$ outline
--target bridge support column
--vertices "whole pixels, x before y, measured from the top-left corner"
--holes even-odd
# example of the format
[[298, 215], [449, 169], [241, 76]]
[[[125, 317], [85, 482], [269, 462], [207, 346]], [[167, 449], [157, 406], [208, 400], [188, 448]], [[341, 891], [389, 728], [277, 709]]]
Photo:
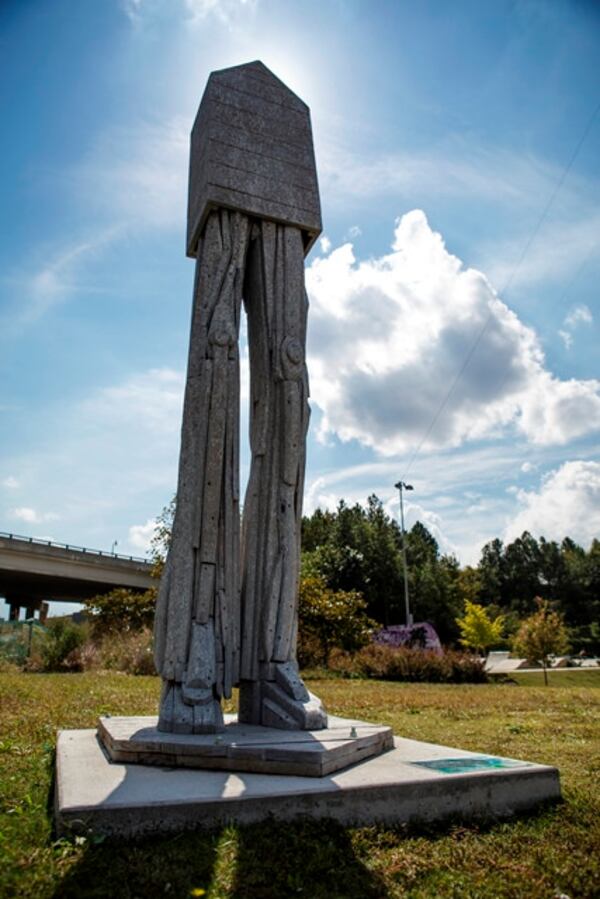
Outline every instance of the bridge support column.
[[9, 606], [9, 621], [18, 621], [19, 617], [20, 609], [20, 602], [14, 603], [8, 600], [6, 600]]
[[9, 621], [16, 621], [19, 619], [20, 609], [25, 608], [26, 613], [25, 617], [29, 619], [33, 618], [36, 610], [41, 609], [41, 600], [23, 596], [16, 596], [12, 595], [5, 598], [9, 608]]

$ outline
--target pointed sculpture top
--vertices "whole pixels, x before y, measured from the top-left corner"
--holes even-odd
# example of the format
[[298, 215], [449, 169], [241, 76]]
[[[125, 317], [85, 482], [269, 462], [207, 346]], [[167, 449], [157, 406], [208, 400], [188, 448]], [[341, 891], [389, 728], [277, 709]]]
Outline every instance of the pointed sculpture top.
[[321, 214], [309, 108], [259, 60], [211, 73], [193, 127], [191, 139], [188, 215], [187, 255], [196, 257], [199, 238], [210, 210], [219, 207], [234, 209], [250, 215], [297, 226], [303, 231], [306, 253], [321, 232]]

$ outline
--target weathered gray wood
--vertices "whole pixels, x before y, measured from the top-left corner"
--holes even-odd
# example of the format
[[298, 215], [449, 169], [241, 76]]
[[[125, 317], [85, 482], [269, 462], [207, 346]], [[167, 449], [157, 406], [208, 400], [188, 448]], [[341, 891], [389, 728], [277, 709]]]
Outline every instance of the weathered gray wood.
[[[260, 62], [211, 73], [192, 132], [190, 162], [187, 255], [196, 256], [198, 240], [212, 208], [221, 207], [239, 210], [249, 215], [293, 224], [303, 236], [308, 249], [321, 231], [320, 205], [308, 108]], [[227, 139], [214, 139], [225, 133]]]
[[294, 505], [294, 488], [282, 483], [279, 491], [280, 505], [280, 542], [282, 553], [282, 577], [277, 615], [277, 622], [272, 654], [273, 660], [284, 662], [291, 658], [291, 638], [293, 630], [293, 622], [296, 612], [296, 601], [298, 586], [296, 554], [297, 543], [296, 536], [297, 522]]
[[301, 450], [302, 413], [301, 402], [300, 384], [295, 381], [284, 381], [282, 387], [282, 403], [284, 412], [282, 434], [282, 469], [281, 473], [282, 481], [287, 485], [296, 487], [298, 476], [299, 458]]
[[209, 416], [207, 447], [207, 461], [205, 470], [203, 515], [201, 528], [200, 547], [202, 562], [216, 564], [219, 511], [222, 495], [222, 474], [224, 458], [224, 443], [227, 414], [227, 347], [216, 345], [214, 350], [213, 386]]
[[[156, 615], [156, 660], [168, 688], [161, 707], [161, 729], [181, 728], [212, 732], [219, 727], [219, 697], [230, 696], [235, 684], [257, 684], [244, 702], [252, 721], [272, 717], [285, 727], [289, 716], [300, 727], [322, 727], [327, 720], [291, 677], [288, 667], [295, 655], [300, 534], [308, 409], [308, 385], [305, 358], [307, 300], [304, 284], [304, 254], [320, 228], [320, 210], [308, 107], [258, 62], [212, 74], [192, 133], [187, 250], [197, 256], [175, 519]], [[242, 297], [248, 316], [251, 387], [250, 440], [252, 459], [240, 542], [239, 497], [239, 326]]]
[[198, 574], [195, 591], [196, 598], [195, 613], [195, 618], [198, 623], [205, 624], [214, 613], [215, 578], [216, 580], [215, 570], [216, 566], [212, 563], [203, 563], [197, 562]]
[[286, 664], [273, 666], [274, 670], [274, 679], [282, 689], [286, 690], [291, 694], [294, 699], [301, 701], [309, 701], [309, 695], [308, 691], [299, 675], [298, 666], [291, 662], [284, 663]]
[[190, 688], [212, 688], [215, 677], [215, 642], [214, 627], [212, 621], [205, 624], [192, 623], [192, 634], [190, 644], [190, 659], [187, 670], [186, 683]]

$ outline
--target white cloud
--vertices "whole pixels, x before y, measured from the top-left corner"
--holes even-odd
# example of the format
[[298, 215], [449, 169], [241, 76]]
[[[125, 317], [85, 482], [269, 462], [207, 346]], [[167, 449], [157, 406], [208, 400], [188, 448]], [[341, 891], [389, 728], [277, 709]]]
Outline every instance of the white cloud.
[[58, 520], [59, 516], [54, 513], [40, 513], [30, 507], [19, 507], [10, 511], [10, 515], [14, 518], [21, 520], [29, 524], [40, 524], [47, 521]]
[[328, 254], [331, 249], [332, 244], [330, 239], [325, 235], [321, 237], [319, 242], [321, 251], [324, 254]]
[[[595, 200], [598, 190], [598, 178], [585, 178], [572, 171], [558, 193], [554, 194], [563, 174], [562, 170], [541, 157], [452, 137], [428, 151], [405, 150], [381, 153], [373, 134], [361, 135], [363, 146], [358, 150], [354, 123], [351, 135], [344, 130], [334, 139], [329, 115], [323, 115], [316, 137], [322, 190], [332, 205], [346, 210], [349, 201], [369, 211], [377, 199], [395, 196], [403, 208], [430, 203], [433, 208], [440, 208], [440, 198], [457, 199], [462, 205], [475, 206], [478, 220], [505, 222], [508, 227], [485, 229], [476, 243], [482, 267], [497, 286], [518, 282], [520, 287], [547, 280], [554, 281], [580, 269], [582, 265], [599, 254], [600, 248], [596, 236], [600, 228], [600, 215]], [[552, 202], [533, 240], [534, 230], [551, 197]]]
[[572, 333], [563, 329], [559, 329], [558, 334], [562, 340], [564, 344], [566, 349], [568, 350], [572, 347], [573, 343], [573, 338]]
[[75, 179], [76, 189], [99, 214], [106, 214], [120, 226], [135, 226], [137, 234], [140, 228], [182, 228], [185, 221], [189, 143], [189, 121], [180, 116], [175, 116], [163, 121], [152, 122], [142, 120], [129, 127], [109, 129], [99, 136], [89, 157], [78, 169]]
[[129, 541], [131, 545], [145, 553], [149, 551], [151, 538], [153, 537], [156, 525], [156, 520], [152, 518], [141, 525], [134, 525], [129, 528]]
[[600, 381], [557, 380], [546, 369], [539, 340], [498, 297], [483, 273], [462, 266], [462, 261], [448, 252], [440, 235], [431, 229], [422, 210], [414, 210], [398, 220], [391, 253], [363, 262], [356, 261], [351, 243], [334, 249], [327, 257], [315, 257], [306, 274], [311, 303], [309, 358], [313, 399], [323, 412], [320, 431], [322, 437], [335, 433], [343, 441], [354, 439], [386, 456], [412, 450], [419, 442], [468, 356], [470, 360], [423, 448], [456, 447], [469, 440], [492, 438], [515, 430], [535, 444], [562, 444], [596, 429], [600, 420]]
[[161, 18], [175, 14], [188, 24], [192, 26], [199, 25], [212, 18], [228, 26], [244, 10], [254, 11], [259, 0], [122, 0], [122, 9], [134, 26], [140, 25], [147, 18]]
[[27, 265], [20, 273], [5, 278], [7, 282], [18, 295], [19, 301], [15, 303], [12, 313], [4, 314], [2, 323], [4, 330], [18, 328], [35, 323], [45, 315], [49, 310], [68, 299], [74, 292], [85, 293], [98, 290], [85, 276], [85, 267], [99, 255], [105, 247], [113, 241], [119, 229], [114, 226], [97, 231], [95, 235], [85, 239], [74, 240], [59, 249], [44, 247], [46, 258], [43, 264], [36, 266], [28, 260]]
[[7, 476], [2, 482], [2, 486], [9, 489], [17, 489], [20, 485], [19, 480], [12, 476]]
[[125, 441], [138, 434], [139, 450], [151, 434], [158, 443], [167, 434], [170, 438], [180, 425], [183, 384], [183, 374], [168, 368], [159, 368], [131, 375], [125, 382], [117, 385], [101, 388], [82, 404], [80, 411], [83, 416], [83, 432], [96, 433], [121, 433]]
[[258, 0], [184, 0], [184, 5], [193, 23], [201, 22], [209, 16], [214, 16], [224, 23], [228, 24], [241, 12], [245, 10], [255, 10]]
[[145, 521], [170, 500], [175, 491], [184, 381], [183, 373], [164, 368], [134, 373], [121, 382], [96, 389], [85, 399], [69, 405], [58, 402], [40, 417], [38, 439], [28, 448], [21, 451], [18, 458], [19, 471], [24, 485], [16, 517], [32, 526], [51, 519], [39, 509], [60, 509], [60, 528], [54, 535], [56, 539], [95, 547], [108, 546], [117, 537], [123, 546], [132, 521], [132, 508], [138, 521]]
[[600, 536], [600, 462], [578, 460], [566, 462], [543, 478], [539, 491], [520, 491], [516, 496], [522, 508], [507, 527], [504, 536], [507, 541], [513, 540], [526, 530], [538, 537], [560, 541], [566, 536], [587, 547], [592, 539]]
[[563, 322], [564, 328], [559, 330], [558, 333], [564, 343], [567, 350], [571, 348], [574, 342], [573, 331], [581, 325], [591, 325], [593, 322], [593, 317], [591, 311], [584, 303], [576, 306], [568, 313]]
[[573, 328], [582, 323], [587, 324], [591, 324], [593, 320], [592, 314], [589, 308], [584, 303], [573, 308], [565, 318], [564, 321], [565, 326]]
[[[544, 281], [555, 284], [583, 267], [591, 258], [598, 258], [598, 245], [594, 236], [600, 231], [600, 214], [596, 207], [587, 207], [587, 197], [572, 193], [548, 221], [544, 221], [539, 234], [528, 247], [527, 242], [535, 225], [533, 218], [529, 220], [530, 233], [514, 231], [509, 240], [496, 240], [483, 248], [484, 265], [491, 279], [498, 285], [517, 283], [522, 288]], [[525, 256], [521, 259], [525, 245], [527, 249]]]
[[532, 472], [536, 467], [533, 463], [529, 462], [524, 462], [520, 467], [521, 472], [526, 474]]

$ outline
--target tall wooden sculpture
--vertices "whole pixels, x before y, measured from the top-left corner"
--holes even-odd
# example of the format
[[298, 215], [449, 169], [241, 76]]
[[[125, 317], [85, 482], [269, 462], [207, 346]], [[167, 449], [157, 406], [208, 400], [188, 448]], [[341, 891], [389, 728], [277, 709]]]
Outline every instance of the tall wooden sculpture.
[[[190, 168], [187, 253], [197, 261], [182, 431], [176, 511], [171, 545], [159, 591], [155, 628], [155, 659], [163, 679], [158, 728], [164, 732], [209, 733], [223, 729], [220, 700], [240, 686], [239, 721], [283, 728], [318, 729], [328, 726], [320, 701], [306, 691], [295, 662], [298, 578], [306, 434], [309, 420], [308, 381], [305, 359], [307, 300], [304, 282], [304, 256], [322, 229], [309, 108], [259, 61], [211, 74], [192, 130]], [[247, 312], [251, 383], [250, 436], [252, 460], [240, 538], [239, 477], [239, 325], [242, 302]]]

